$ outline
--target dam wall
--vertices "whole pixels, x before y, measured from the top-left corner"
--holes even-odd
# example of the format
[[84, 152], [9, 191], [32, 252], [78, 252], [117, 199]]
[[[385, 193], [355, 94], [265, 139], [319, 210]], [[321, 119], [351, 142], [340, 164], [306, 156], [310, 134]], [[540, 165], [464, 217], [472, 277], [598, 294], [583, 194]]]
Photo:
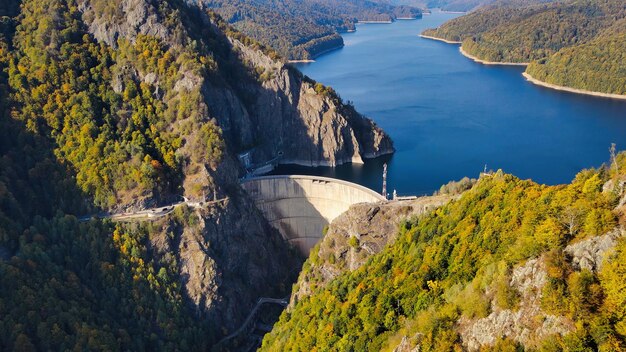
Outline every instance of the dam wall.
[[247, 179], [242, 182], [242, 187], [253, 199], [257, 207], [270, 223], [274, 227], [280, 232], [284, 239], [296, 247], [304, 255], [308, 255], [312, 247], [322, 238], [324, 227], [354, 204], [368, 202], [368, 203], [385, 201], [384, 197], [370, 189], [350, 182], [326, 177], [293, 175], [285, 176], [267, 176]]

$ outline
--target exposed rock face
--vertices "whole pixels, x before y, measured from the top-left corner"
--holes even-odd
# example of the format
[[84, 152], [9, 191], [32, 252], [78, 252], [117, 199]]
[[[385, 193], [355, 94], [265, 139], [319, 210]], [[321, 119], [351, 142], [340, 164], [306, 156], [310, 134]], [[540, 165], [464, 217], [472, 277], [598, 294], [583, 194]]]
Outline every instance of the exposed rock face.
[[323, 286], [347, 270], [353, 271], [363, 265], [369, 257], [379, 252], [388, 244], [392, 243], [396, 240], [400, 223], [412, 217], [426, 213], [449, 202], [454, 197], [445, 195], [424, 197], [415, 200], [395, 201], [379, 204], [364, 203], [351, 206], [349, 210], [342, 214], [331, 223], [325, 236], [319, 245], [319, 249], [316, 255], [314, 248], [310, 256], [317, 255], [317, 262], [310, 259], [311, 267], [307, 272], [303, 272], [298, 280], [299, 288], [292, 295], [291, 305], [299, 299], [310, 294], [312, 289], [312, 285]]
[[346, 106], [329, 94], [321, 94], [316, 91], [312, 82], [307, 81], [294, 69], [270, 58], [259, 50], [243, 45], [240, 41], [230, 38], [231, 42], [243, 61], [256, 70], [264, 73], [261, 84], [247, 84], [245, 88], [255, 98], [246, 106], [233, 100], [233, 92], [210, 86], [204, 86], [209, 95], [220, 101], [230, 101], [227, 106], [210, 105], [213, 112], [219, 111], [217, 118], [221, 126], [228, 126], [231, 138], [238, 141], [240, 145], [250, 145], [256, 142], [255, 157], [257, 163], [272, 159], [282, 153], [281, 163], [290, 163], [308, 166], [333, 166], [349, 162], [362, 163], [364, 158], [374, 158], [394, 151], [392, 142], [386, 134], [370, 120], [359, 115], [352, 107]]
[[518, 310], [500, 309], [493, 304], [494, 310], [488, 317], [472, 320], [462, 317], [459, 322], [459, 331], [465, 347], [471, 351], [476, 351], [486, 345], [494, 345], [498, 338], [507, 337], [521, 343], [525, 346], [534, 346], [545, 337], [555, 334], [565, 334], [573, 330], [573, 323], [566, 318], [547, 314], [540, 309], [542, 290], [547, 280], [546, 268], [543, 259], [531, 259], [524, 264], [513, 269], [510, 285], [522, 295]]
[[[503, 337], [511, 338], [527, 347], [538, 346], [544, 337], [555, 334], [564, 335], [574, 330], [574, 325], [572, 321], [565, 317], [548, 314], [541, 309], [542, 290], [548, 279], [544, 258], [540, 258], [528, 260], [525, 264], [514, 268], [510, 282], [510, 286], [518, 291], [522, 297], [518, 310], [500, 309], [492, 303], [493, 312], [485, 318], [472, 320], [463, 317], [459, 322], [459, 331], [462, 337], [464, 346], [471, 351], [476, 351], [487, 345], [494, 345], [497, 339]], [[593, 237], [567, 246], [564, 251], [571, 260], [572, 269], [579, 271], [585, 269], [596, 272], [601, 269], [603, 261], [615, 246], [617, 241], [625, 232], [619, 227], [604, 235]]]
[[192, 226], [174, 228], [172, 222], [166, 220], [162, 231], [151, 238], [152, 249], [157, 256], [175, 256], [183, 285], [191, 306], [199, 316], [205, 317], [225, 331], [233, 331], [249, 312], [259, 297], [280, 297], [284, 292], [286, 283], [293, 279], [294, 273], [300, 266], [297, 256], [288, 249], [287, 245], [250, 205], [245, 198], [231, 198], [226, 203], [195, 212], [198, 223]]
[[419, 345], [413, 347], [408, 337], [404, 335], [400, 343], [393, 351], [394, 352], [420, 352], [421, 350], [421, 346]]
[[623, 229], [617, 228], [612, 231], [604, 235], [590, 238], [570, 245], [565, 248], [565, 252], [571, 257], [573, 267], [577, 270], [587, 269], [593, 272], [597, 272], [602, 268], [602, 264], [607, 255], [615, 246], [618, 239], [624, 235]]
[[137, 0], [113, 1], [105, 8], [94, 8], [93, 4], [88, 0], [78, 0], [79, 8], [85, 15], [85, 21], [89, 26], [89, 30], [98, 41], [104, 42], [116, 48], [118, 38], [125, 38], [133, 41], [139, 33], [154, 36], [164, 40], [170, 38], [170, 32], [159, 17], [146, 0]]
[[[494, 311], [486, 318], [471, 320], [463, 317], [459, 322], [459, 331], [462, 337], [464, 346], [471, 351], [479, 350], [482, 346], [493, 345], [499, 337], [508, 337], [528, 347], [537, 346], [544, 337], [555, 334], [565, 335], [575, 329], [572, 321], [565, 317], [547, 314], [541, 308], [542, 290], [548, 278], [544, 261], [541, 257], [527, 261], [524, 265], [514, 268], [510, 284], [514, 288], [521, 294], [521, 302], [518, 310], [500, 309], [493, 303]], [[592, 237], [569, 245], [563, 250], [569, 259], [573, 269], [579, 271], [586, 269], [593, 272], [599, 271], [604, 261], [615, 246], [617, 242], [624, 234], [623, 228], [620, 226], [604, 235]], [[623, 182], [619, 182], [619, 189], [615, 188], [613, 181], [609, 181], [604, 185], [603, 192], [611, 192], [616, 191], [620, 197], [620, 201], [616, 209], [618, 212], [624, 203]]]

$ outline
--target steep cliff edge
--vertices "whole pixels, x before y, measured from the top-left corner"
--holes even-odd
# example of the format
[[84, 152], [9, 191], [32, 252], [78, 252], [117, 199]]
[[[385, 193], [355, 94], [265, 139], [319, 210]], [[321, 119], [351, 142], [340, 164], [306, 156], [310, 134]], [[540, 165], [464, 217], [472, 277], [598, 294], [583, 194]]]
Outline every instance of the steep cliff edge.
[[363, 117], [350, 105], [345, 105], [334, 91], [305, 77], [295, 69], [269, 57], [260, 50], [245, 45], [237, 39], [229, 38], [240, 58], [244, 62], [259, 75], [260, 86], [255, 82], [244, 87], [255, 99], [248, 107], [244, 107], [246, 115], [254, 129], [244, 128], [250, 123], [243, 123], [235, 117], [223, 122], [254, 139], [239, 139], [239, 146], [253, 146], [255, 161], [260, 163], [280, 155], [279, 163], [289, 163], [307, 166], [334, 166], [350, 162], [363, 163], [363, 159], [394, 153], [393, 145], [389, 136], [371, 120]]
[[294, 278], [300, 267], [301, 263], [296, 252], [292, 252], [277, 232], [268, 225], [260, 216], [246, 198], [232, 198], [223, 204], [197, 211], [184, 209], [156, 224], [155, 229], [151, 234], [148, 248], [159, 261], [169, 257], [175, 260], [183, 289], [188, 299], [188, 305], [195, 315], [210, 322], [217, 336], [235, 330], [250, 311], [259, 297], [285, 297], [289, 284]]

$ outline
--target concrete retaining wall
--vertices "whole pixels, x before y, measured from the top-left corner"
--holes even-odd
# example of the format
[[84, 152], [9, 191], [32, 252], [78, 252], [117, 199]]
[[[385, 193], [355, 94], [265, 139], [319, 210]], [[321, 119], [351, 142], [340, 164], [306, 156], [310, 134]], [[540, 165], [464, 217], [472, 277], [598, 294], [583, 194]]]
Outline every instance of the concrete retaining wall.
[[322, 237], [323, 228], [352, 205], [365, 202], [377, 202], [385, 200], [381, 195], [365, 187], [350, 182], [324, 177], [291, 175], [289, 176], [268, 176], [249, 179], [243, 182], [242, 186], [253, 199], [270, 224], [279, 230], [283, 238], [298, 248], [304, 255], [308, 255], [311, 249]]

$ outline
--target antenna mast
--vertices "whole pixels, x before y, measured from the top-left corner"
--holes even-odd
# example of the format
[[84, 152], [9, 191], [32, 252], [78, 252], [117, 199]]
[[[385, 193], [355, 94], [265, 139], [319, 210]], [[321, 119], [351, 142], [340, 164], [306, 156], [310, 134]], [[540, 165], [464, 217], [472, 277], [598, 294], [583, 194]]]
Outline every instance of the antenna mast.
[[387, 163], [384, 163], [383, 168], [383, 181], [382, 192], [382, 196], [385, 197], [386, 200], [388, 195], [387, 192]]

